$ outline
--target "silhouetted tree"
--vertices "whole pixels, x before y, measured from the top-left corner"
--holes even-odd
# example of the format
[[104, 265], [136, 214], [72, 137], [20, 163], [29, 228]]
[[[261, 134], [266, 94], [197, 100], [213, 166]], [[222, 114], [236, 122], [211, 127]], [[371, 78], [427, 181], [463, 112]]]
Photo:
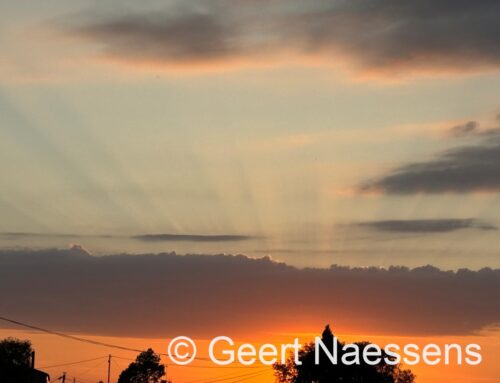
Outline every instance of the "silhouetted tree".
[[[361, 356], [359, 364], [348, 365], [341, 363], [341, 358], [344, 353], [342, 350], [344, 344], [337, 340], [337, 349], [338, 363], [334, 365], [322, 349], [319, 354], [319, 363], [315, 364], [315, 343], [306, 344], [299, 352], [299, 359], [302, 364], [296, 364], [293, 357], [288, 358], [284, 364], [280, 363], [276, 363], [273, 367], [275, 371], [275, 375], [280, 383], [333, 383], [337, 382], [348, 383], [413, 383], [415, 380], [415, 375], [409, 370], [402, 369], [399, 364], [388, 364], [383, 360], [389, 356], [382, 351], [380, 364], [371, 365], [364, 362]], [[333, 353], [335, 339], [328, 324], [322, 334], [322, 343], [327, 346], [330, 353]], [[359, 354], [363, 356], [363, 350], [371, 343], [365, 342], [357, 342], [356, 344], [359, 348]]]
[[21, 340], [10, 337], [0, 341], [0, 365], [7, 365], [24, 366], [29, 367], [31, 363], [31, 357], [33, 350], [32, 346], [30, 341], [26, 340]]
[[147, 351], [142, 352], [137, 356], [136, 361], [130, 364], [119, 376], [118, 383], [159, 383], [165, 374], [165, 367], [160, 362], [160, 356], [154, 352], [150, 347]]

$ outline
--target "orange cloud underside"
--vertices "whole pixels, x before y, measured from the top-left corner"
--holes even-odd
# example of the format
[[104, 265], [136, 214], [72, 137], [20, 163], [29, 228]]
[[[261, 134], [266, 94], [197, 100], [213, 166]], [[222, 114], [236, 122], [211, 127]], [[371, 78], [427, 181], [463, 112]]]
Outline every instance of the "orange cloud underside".
[[289, 65], [330, 68], [349, 74], [349, 78], [356, 82], [372, 81], [389, 84], [420, 76], [455, 76], [472, 75], [478, 72], [498, 72], [498, 67], [487, 63], [477, 66], [472, 66], [459, 63], [443, 63], [438, 66], [427, 64], [429, 61], [423, 58], [416, 61], [395, 61], [382, 65], [372, 65], [365, 63], [355, 55], [338, 50], [313, 54], [309, 52], [305, 54], [285, 49], [281, 49], [277, 51], [254, 54], [236, 54], [204, 59], [186, 59], [178, 60], [165, 58], [129, 57], [103, 53], [95, 57], [96, 62], [106, 63], [122, 67], [127, 70], [135, 70], [142, 72], [187, 74], [189, 75], [218, 73], [227, 71], [242, 70], [254, 68], [268, 68], [281, 67]]

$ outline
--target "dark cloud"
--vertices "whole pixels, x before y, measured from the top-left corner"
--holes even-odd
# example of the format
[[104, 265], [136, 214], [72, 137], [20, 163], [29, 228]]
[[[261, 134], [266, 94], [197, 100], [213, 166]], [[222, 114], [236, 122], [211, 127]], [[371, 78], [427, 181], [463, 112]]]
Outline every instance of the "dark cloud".
[[201, 337], [224, 334], [238, 337], [263, 332], [299, 331], [332, 323], [337, 330], [395, 334], [470, 334], [500, 322], [500, 270], [493, 270], [445, 272], [429, 266], [415, 269], [392, 267], [388, 269], [332, 267], [328, 269], [299, 269], [272, 261], [268, 258], [252, 259], [242, 256], [215, 256], [166, 254], [91, 256], [78, 247], [70, 250], [20, 251], [0, 251], [0, 315], [66, 331], [113, 335], [166, 337], [180, 334]]
[[119, 17], [111, 17], [105, 20], [92, 22], [75, 29], [78, 34], [90, 37], [105, 43], [107, 52], [113, 56], [124, 57], [141, 61], [147, 60], [173, 62], [177, 61], [206, 60], [225, 57], [236, 53], [237, 47], [230, 44], [231, 36], [236, 33], [236, 26], [220, 17], [218, 8], [214, 3], [213, 7], [174, 8], [163, 12], [155, 12], [139, 14], [126, 14]]
[[355, 226], [365, 227], [382, 231], [408, 233], [442, 233], [451, 232], [464, 229], [497, 230], [497, 228], [493, 225], [473, 219], [417, 219], [415, 220], [386, 220], [366, 222], [356, 223]]
[[479, 129], [480, 125], [477, 121], [468, 121], [468, 122], [454, 126], [448, 130], [448, 134], [452, 137], [461, 138], [465, 137], [466, 138], [491, 138], [500, 137], [500, 128], [495, 128]]
[[359, 188], [363, 192], [381, 192], [389, 194], [441, 193], [496, 192], [500, 192], [500, 137], [496, 128], [483, 133], [483, 140], [477, 144], [457, 147], [447, 151], [428, 161], [410, 163], [400, 167], [376, 180], [366, 183]]
[[451, 136], [458, 137], [466, 136], [471, 135], [478, 132], [479, 123], [475, 121], [469, 121], [469, 122], [452, 127], [449, 132]]
[[153, 61], [168, 64], [190, 61], [201, 62], [230, 58], [250, 58], [254, 55], [263, 56], [284, 52], [315, 57], [321, 55], [333, 61], [346, 57], [364, 69], [394, 72], [395, 68], [430, 69], [470, 69], [488, 67], [498, 68], [500, 62], [500, 33], [498, 28], [499, 2], [494, 0], [427, 0], [404, 2], [397, 0], [344, 0], [338, 1], [316, 0], [305, 2], [297, 0], [281, 0], [270, 2], [251, 0], [235, 2], [230, 0], [184, 1], [170, 2], [168, 8], [147, 12], [125, 12], [84, 18], [76, 28], [74, 19], [70, 28], [73, 33], [104, 45], [107, 54], [124, 60]]
[[253, 239], [253, 237], [242, 235], [199, 235], [165, 234], [147, 234], [131, 237], [137, 239], [144, 241], [178, 241], [201, 242], [222, 242], [239, 241], [243, 241]]

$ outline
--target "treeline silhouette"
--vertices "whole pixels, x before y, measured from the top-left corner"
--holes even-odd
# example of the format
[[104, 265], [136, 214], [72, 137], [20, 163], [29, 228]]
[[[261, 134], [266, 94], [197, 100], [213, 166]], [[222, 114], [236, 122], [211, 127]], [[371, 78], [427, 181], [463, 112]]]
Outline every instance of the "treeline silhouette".
[[[298, 359], [300, 363], [295, 362], [294, 356], [289, 357], [285, 363], [276, 363], [273, 367], [275, 371], [275, 375], [279, 383], [334, 383], [338, 382], [347, 383], [411, 383], [415, 382], [415, 375], [409, 370], [402, 368], [400, 364], [389, 364], [383, 359], [389, 357], [382, 353], [381, 362], [375, 365], [367, 364], [361, 357], [359, 364], [348, 365], [341, 363], [333, 364], [325, 352], [320, 347], [319, 359], [319, 363], [316, 363], [315, 356], [316, 351], [314, 343], [309, 343], [302, 348], [299, 352]], [[327, 345], [329, 352], [333, 353], [334, 344], [335, 338], [328, 324], [323, 331], [321, 339], [324, 345]], [[339, 362], [342, 357], [344, 343], [337, 340], [337, 353]], [[357, 342], [356, 344], [361, 351], [371, 343], [368, 342]]]
[[149, 349], [139, 354], [134, 362], [130, 363], [128, 367], [122, 371], [118, 379], [118, 383], [158, 383], [162, 382], [162, 378], [165, 374], [165, 366], [161, 364], [160, 357], [157, 353], [156, 355], [150, 347]]
[[[275, 363], [273, 367], [277, 382], [284, 383], [415, 383], [415, 376], [409, 369], [403, 369], [399, 363], [386, 363], [392, 359], [382, 351], [380, 363], [374, 365], [366, 363], [363, 358], [359, 358], [359, 363], [349, 365], [341, 363], [332, 363], [325, 351], [319, 348], [319, 363], [316, 363], [316, 343], [308, 343], [299, 350], [298, 357], [299, 363], [295, 363], [295, 355], [290, 356], [284, 363]], [[40, 371], [34, 370], [34, 351], [30, 341], [8, 338], [0, 341], [0, 379], [1, 383], [20, 383], [19, 376], [26, 376], [26, 370], [39, 373], [27, 380], [23, 378], [22, 382], [42, 382], [47, 381], [48, 375]], [[162, 383], [165, 375], [165, 367], [161, 362], [161, 357], [150, 348], [145, 351], [139, 353], [134, 361], [119, 374], [118, 383]], [[321, 341], [327, 348], [329, 353], [333, 355], [334, 342], [337, 342], [336, 352], [339, 362], [345, 352], [343, 348], [345, 344], [335, 338], [328, 324], [322, 333]], [[361, 354], [370, 342], [356, 342]]]

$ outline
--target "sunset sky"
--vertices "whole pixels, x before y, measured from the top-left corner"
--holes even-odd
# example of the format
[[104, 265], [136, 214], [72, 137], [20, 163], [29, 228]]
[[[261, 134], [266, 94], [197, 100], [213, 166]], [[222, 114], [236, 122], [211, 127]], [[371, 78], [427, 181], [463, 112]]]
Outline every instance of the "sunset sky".
[[[500, 3], [493, 0], [430, 0], [401, 2], [396, 0], [254, 0], [74, 1], [50, 0], [39, 2], [22, 0], [0, 4], [0, 310], [1, 315], [59, 330], [144, 345], [184, 333], [203, 339], [226, 332], [240, 339], [276, 340], [285, 333], [318, 333], [327, 322], [342, 334], [367, 338], [407, 337], [449, 339], [483, 338], [489, 361], [499, 357], [498, 333], [492, 329], [500, 323], [500, 31]], [[466, 372], [422, 371], [418, 382], [494, 382], [500, 371], [491, 362]], [[95, 347], [60, 355], [57, 340], [24, 332], [39, 345], [42, 361], [50, 364], [93, 357]], [[204, 378], [182, 373], [176, 383]], [[11, 333], [0, 324], [0, 338]], [[64, 343], [70, 350], [79, 344]]]

